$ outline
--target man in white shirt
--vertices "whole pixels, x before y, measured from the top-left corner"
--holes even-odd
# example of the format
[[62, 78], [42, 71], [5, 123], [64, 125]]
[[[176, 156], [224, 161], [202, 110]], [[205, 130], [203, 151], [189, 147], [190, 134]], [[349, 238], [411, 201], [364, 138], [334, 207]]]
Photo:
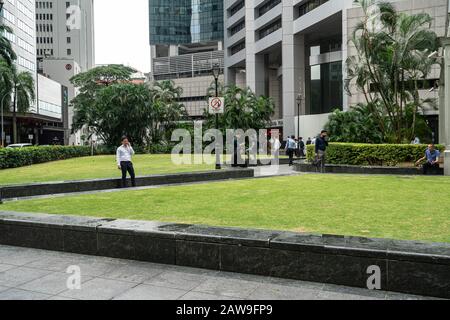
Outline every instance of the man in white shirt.
[[292, 137], [288, 137], [286, 145], [286, 153], [289, 157], [289, 166], [293, 166], [294, 162], [294, 157], [295, 151], [297, 148], [297, 144], [293, 135]]
[[127, 180], [126, 182], [127, 175], [127, 171], [130, 175], [132, 184], [132, 186], [136, 188], [135, 173], [132, 161], [132, 157], [135, 153], [127, 137], [122, 137], [122, 144], [117, 150], [116, 157], [117, 161], [118, 169], [122, 171], [122, 187], [125, 188], [127, 187]]

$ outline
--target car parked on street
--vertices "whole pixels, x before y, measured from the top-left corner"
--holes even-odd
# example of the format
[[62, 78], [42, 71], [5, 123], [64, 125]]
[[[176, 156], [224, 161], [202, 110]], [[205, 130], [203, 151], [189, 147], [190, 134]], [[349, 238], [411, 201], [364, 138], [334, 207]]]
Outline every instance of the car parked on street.
[[6, 148], [9, 149], [20, 149], [24, 148], [33, 147], [33, 145], [28, 143], [26, 144], [12, 144], [7, 146]]

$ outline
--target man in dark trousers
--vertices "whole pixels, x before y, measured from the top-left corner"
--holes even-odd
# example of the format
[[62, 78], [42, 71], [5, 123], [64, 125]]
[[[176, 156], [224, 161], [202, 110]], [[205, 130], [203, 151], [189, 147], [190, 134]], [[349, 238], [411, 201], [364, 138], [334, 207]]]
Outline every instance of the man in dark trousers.
[[326, 157], [326, 151], [328, 147], [328, 141], [327, 139], [328, 133], [326, 130], [322, 130], [321, 135], [316, 138], [315, 145], [315, 154], [318, 168], [320, 168], [320, 173], [325, 173]]
[[299, 156], [300, 158], [304, 158], [306, 154], [305, 151], [305, 142], [303, 141], [303, 137], [300, 137], [299, 139], [298, 146], [299, 152]]
[[416, 162], [417, 167], [421, 163], [426, 160], [426, 162], [423, 166], [423, 170], [424, 176], [428, 174], [429, 170], [433, 170], [437, 171], [440, 167], [439, 161], [440, 157], [440, 151], [436, 149], [434, 144], [430, 144], [427, 149], [425, 153], [425, 156]]
[[294, 162], [294, 156], [297, 145], [295, 141], [295, 137], [293, 136], [289, 136], [286, 143], [286, 153], [289, 157], [289, 166], [293, 166]]
[[136, 187], [135, 174], [134, 167], [132, 162], [132, 158], [135, 153], [127, 137], [124, 136], [122, 139], [122, 144], [117, 150], [116, 156], [117, 160], [118, 169], [122, 171], [122, 188], [127, 188], [127, 183], [126, 179], [127, 177], [127, 171], [130, 175], [133, 188]]

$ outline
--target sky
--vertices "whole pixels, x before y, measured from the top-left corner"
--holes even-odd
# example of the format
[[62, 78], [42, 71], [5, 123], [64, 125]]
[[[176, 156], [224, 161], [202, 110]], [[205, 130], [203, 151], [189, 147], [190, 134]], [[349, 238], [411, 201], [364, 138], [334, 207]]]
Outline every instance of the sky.
[[94, 0], [95, 26], [95, 38], [96, 64], [122, 64], [130, 66], [142, 72], [150, 72], [149, 24], [148, 19], [148, 0]]

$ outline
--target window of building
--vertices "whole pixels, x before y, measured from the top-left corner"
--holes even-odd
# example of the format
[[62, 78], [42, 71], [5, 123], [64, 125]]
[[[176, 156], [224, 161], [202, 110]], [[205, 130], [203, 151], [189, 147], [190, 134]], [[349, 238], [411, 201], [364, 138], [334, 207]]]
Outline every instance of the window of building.
[[282, 2], [280, 1], [282, 0], [271, 0], [265, 3], [257, 9], [258, 11], [258, 15], [261, 16], [268, 12]]
[[343, 110], [343, 86], [342, 61], [310, 66], [311, 77], [310, 86], [310, 114], [319, 114], [330, 113], [337, 109]]

